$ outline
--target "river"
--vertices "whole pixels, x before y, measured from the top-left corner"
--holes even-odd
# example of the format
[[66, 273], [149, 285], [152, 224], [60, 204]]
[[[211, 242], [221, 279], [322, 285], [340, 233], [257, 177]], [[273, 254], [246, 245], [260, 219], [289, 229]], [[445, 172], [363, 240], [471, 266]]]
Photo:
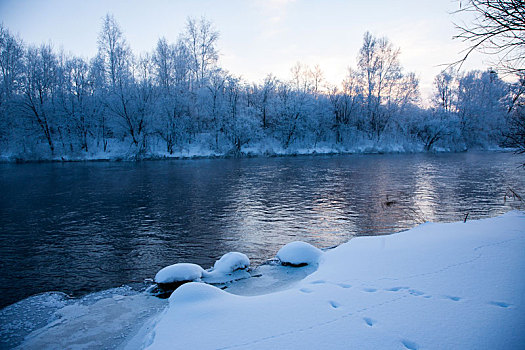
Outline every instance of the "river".
[[302, 240], [320, 247], [331, 247], [347, 241], [355, 236], [392, 234], [426, 221], [446, 222], [495, 216], [520, 206], [520, 202], [504, 195], [511, 189], [522, 195], [525, 191], [525, 170], [518, 167], [524, 158], [508, 153], [493, 152], [469, 153], [448, 154], [312, 156], [270, 158], [178, 160], [172, 161], [0, 164], [0, 307], [44, 291], [59, 291], [76, 296], [123, 285], [140, 284], [164, 266], [179, 262], [194, 262], [208, 269], [224, 252], [239, 251], [247, 254], [255, 265], [273, 257], [281, 246], [291, 241]]

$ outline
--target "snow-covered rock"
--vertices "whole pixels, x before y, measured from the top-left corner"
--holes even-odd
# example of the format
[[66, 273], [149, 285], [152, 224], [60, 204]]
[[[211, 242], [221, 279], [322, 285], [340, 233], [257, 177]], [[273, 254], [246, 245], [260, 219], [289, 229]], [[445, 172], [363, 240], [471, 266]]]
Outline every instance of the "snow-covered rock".
[[198, 265], [190, 263], [178, 263], [166, 267], [162, 269], [156, 274], [155, 278], [155, 282], [159, 284], [167, 284], [177, 282], [197, 281], [202, 277], [204, 270]]
[[230, 273], [236, 270], [249, 268], [250, 264], [250, 260], [245, 254], [237, 252], [230, 252], [223, 255], [220, 259], [215, 262], [213, 269], [214, 272]]
[[305, 242], [300, 241], [296, 241], [287, 244], [281, 248], [278, 252], [276, 256], [280, 261], [282, 265], [299, 266], [310, 265], [317, 264], [322, 254], [321, 250]]
[[246, 270], [250, 265], [250, 260], [245, 254], [237, 252], [229, 252], [216, 261], [213, 268], [208, 271], [203, 272], [202, 280], [207, 283], [225, 283], [237, 280], [252, 277]]

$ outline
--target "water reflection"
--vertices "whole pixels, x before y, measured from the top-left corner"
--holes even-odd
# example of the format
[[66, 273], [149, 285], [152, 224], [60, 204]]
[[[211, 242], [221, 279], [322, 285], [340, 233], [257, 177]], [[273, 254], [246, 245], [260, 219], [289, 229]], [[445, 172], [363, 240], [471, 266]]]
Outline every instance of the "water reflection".
[[122, 163], [52, 164], [0, 165], [0, 284], [1, 306], [39, 292], [55, 290], [76, 294], [118, 286], [153, 276], [160, 267], [177, 262], [190, 261], [208, 267], [225, 252], [236, 250], [246, 253], [256, 263], [272, 257], [282, 245], [293, 240], [303, 240], [321, 247], [337, 245], [356, 235], [378, 235], [396, 232], [426, 220], [439, 221], [461, 220], [467, 211], [472, 219], [500, 214], [510, 209], [512, 202], [502, 202], [507, 186], [524, 193], [524, 172], [516, 167], [522, 159], [509, 154], [494, 153], [484, 154], [469, 153], [441, 155], [389, 155], [243, 159]]

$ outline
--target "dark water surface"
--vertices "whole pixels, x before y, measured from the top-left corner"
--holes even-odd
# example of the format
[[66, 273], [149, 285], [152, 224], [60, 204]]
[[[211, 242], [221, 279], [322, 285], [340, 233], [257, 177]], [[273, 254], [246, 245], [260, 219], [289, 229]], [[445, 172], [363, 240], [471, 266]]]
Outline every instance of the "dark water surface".
[[335, 246], [355, 236], [388, 234], [412, 227], [423, 221], [459, 221], [468, 213], [470, 219], [495, 216], [518, 206], [517, 201], [503, 199], [509, 187], [523, 194], [525, 187], [525, 171], [517, 167], [524, 159], [509, 153], [460, 153], [462, 154], [367, 155], [173, 161], [157, 161], [133, 163], [0, 164], [0, 307], [40, 292], [59, 291], [79, 295], [150, 278], [162, 267], [178, 262], [195, 262], [207, 269], [221, 255], [230, 251], [244, 252], [256, 264], [274, 256], [279, 248], [290, 241], [303, 240], [320, 247]]

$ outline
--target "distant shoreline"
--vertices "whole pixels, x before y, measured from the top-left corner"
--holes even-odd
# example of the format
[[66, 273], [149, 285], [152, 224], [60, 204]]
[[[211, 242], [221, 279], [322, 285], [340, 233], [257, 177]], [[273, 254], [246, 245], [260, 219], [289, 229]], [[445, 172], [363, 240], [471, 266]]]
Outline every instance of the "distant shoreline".
[[395, 154], [435, 154], [485, 152], [492, 152], [509, 153], [516, 152], [516, 149], [501, 148], [496, 149], [487, 149], [465, 150], [454, 151], [450, 150], [420, 151], [391, 151], [373, 150], [360, 152], [348, 151], [336, 151], [334, 150], [325, 152], [317, 150], [300, 151], [296, 151], [288, 153], [272, 153], [264, 152], [260, 153], [246, 152], [216, 154], [170, 155], [155, 154], [142, 156], [122, 155], [117, 155], [105, 158], [100, 157], [86, 158], [64, 158], [64, 157], [52, 159], [45, 158], [39, 159], [26, 159], [15, 157], [0, 156], [0, 164], [15, 164], [38, 163], [74, 163], [97, 162], [131, 162], [154, 161], [202, 160], [205, 159], [236, 159], [259, 158], [279, 158], [290, 157], [313, 156], [331, 156], [354, 155], [372, 155]]

